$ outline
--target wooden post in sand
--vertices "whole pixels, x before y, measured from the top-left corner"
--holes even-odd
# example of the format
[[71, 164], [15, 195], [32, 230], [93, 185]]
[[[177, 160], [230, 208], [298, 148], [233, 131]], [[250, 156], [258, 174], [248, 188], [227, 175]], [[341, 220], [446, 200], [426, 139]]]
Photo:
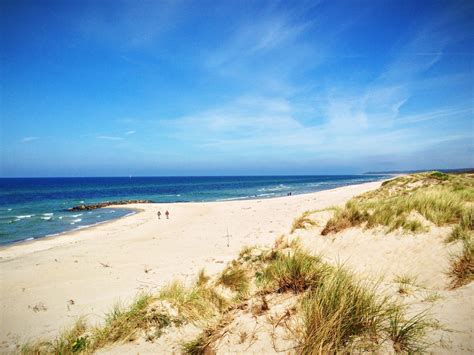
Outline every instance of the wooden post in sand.
[[230, 237], [232, 237], [232, 235], [229, 235], [228, 228], [227, 229], [227, 234], [223, 237], [226, 238], [227, 238], [227, 247], [231, 246], [230, 245], [229, 242], [230, 244]]

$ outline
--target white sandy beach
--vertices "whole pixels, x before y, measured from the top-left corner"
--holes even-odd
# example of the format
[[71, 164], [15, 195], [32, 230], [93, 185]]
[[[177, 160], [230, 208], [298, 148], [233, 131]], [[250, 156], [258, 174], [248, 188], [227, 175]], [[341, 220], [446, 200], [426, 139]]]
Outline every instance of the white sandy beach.
[[[269, 199], [204, 203], [147, 204], [127, 206], [140, 210], [137, 214], [94, 227], [50, 238], [5, 247], [0, 250], [1, 290], [0, 294], [1, 314], [0, 331], [1, 351], [12, 350], [14, 345], [31, 339], [52, 337], [80, 316], [86, 316], [90, 322], [100, 321], [105, 313], [118, 301], [127, 302], [141, 290], [155, 290], [175, 278], [191, 280], [202, 267], [210, 274], [223, 270], [226, 262], [234, 259], [244, 245], [271, 245], [280, 234], [289, 234], [293, 220], [303, 212], [342, 204], [353, 196], [378, 187], [380, 181], [302, 195]], [[391, 279], [398, 272], [417, 271], [420, 280], [429, 290], [438, 290], [448, 302], [435, 305], [441, 318], [455, 328], [454, 340], [457, 352], [468, 352], [473, 350], [472, 338], [473, 292], [472, 284], [454, 291], [446, 291], [444, 273], [447, 268], [450, 251], [442, 243], [443, 229], [433, 229], [432, 233], [415, 237], [368, 235], [358, 230], [347, 230], [336, 240], [319, 236], [312, 230], [299, 233], [307, 247], [335, 262], [342, 261], [359, 273]], [[170, 210], [170, 219], [157, 219], [156, 212]], [[229, 248], [225, 236], [228, 230], [231, 236]]]

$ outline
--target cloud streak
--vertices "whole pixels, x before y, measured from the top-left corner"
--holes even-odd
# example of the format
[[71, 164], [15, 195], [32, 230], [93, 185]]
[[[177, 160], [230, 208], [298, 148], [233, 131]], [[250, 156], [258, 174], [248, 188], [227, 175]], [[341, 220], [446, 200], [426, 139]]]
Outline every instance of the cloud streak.
[[96, 136], [97, 139], [103, 140], [118, 141], [123, 140], [123, 138], [118, 136], [101, 135]]
[[20, 140], [22, 144], [23, 143], [26, 143], [34, 141], [40, 139], [39, 137], [33, 136], [27, 136], [29, 137], [25, 137]]

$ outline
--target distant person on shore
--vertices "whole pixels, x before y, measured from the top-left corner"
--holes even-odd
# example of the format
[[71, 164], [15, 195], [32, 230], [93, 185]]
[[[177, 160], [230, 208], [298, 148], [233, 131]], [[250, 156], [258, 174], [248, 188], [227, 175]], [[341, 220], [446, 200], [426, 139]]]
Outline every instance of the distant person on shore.
[[161, 211], [158, 211], [157, 214], [159, 220], [161, 216]]
[[167, 209], [165, 213], [167, 219], [169, 219], [169, 213]]

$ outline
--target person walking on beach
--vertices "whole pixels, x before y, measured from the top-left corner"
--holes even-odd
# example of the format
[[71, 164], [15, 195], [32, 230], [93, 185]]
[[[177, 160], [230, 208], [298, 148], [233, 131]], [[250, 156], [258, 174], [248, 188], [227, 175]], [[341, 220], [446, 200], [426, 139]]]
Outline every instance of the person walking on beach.
[[158, 211], [157, 214], [159, 220], [161, 216], [161, 211]]
[[169, 213], [167, 209], [165, 213], [167, 219], [169, 219]]

